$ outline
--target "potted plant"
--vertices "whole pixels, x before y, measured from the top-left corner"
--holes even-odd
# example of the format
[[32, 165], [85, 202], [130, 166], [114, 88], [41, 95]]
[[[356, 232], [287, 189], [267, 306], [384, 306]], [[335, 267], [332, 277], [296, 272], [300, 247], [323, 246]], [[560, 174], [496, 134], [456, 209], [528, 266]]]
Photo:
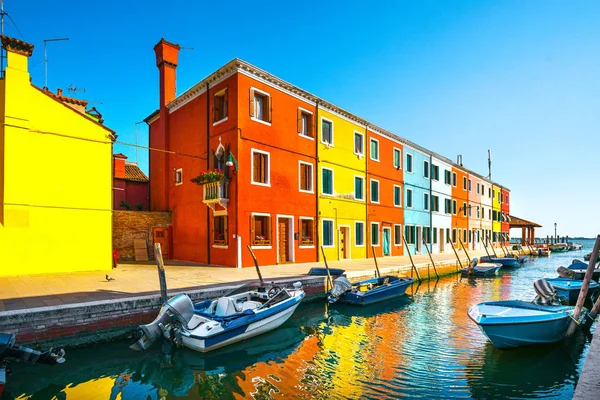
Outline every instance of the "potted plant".
[[196, 177], [190, 180], [194, 183], [198, 185], [202, 185], [214, 182], [220, 181], [224, 176], [224, 171], [217, 169], [207, 170], [202, 172]]

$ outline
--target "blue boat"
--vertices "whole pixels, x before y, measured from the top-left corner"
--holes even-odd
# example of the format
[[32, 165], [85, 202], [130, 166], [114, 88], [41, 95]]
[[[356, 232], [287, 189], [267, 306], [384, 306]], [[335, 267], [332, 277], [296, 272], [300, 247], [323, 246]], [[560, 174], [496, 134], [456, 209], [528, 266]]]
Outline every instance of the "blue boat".
[[396, 297], [404, 295], [407, 289], [414, 281], [414, 279], [407, 277], [384, 276], [384, 277], [373, 278], [352, 284], [344, 277], [337, 278], [334, 282], [334, 286], [328, 295], [328, 302], [332, 303], [338, 302], [355, 305], [368, 305], [387, 300]]
[[502, 267], [512, 268], [520, 266], [522, 263], [519, 258], [509, 257], [498, 257], [484, 256], [480, 258], [482, 262], [485, 262], [501, 264]]
[[[327, 268], [312, 267], [308, 272], [307, 275], [318, 276], [327, 276]], [[329, 275], [334, 276], [339, 276], [345, 274], [345, 269], [329, 268], [329, 269]]]
[[[560, 299], [571, 304], [576, 303], [580, 293], [583, 282], [582, 280], [578, 280], [560, 277], [555, 278], [546, 278], [546, 280], [556, 291]], [[587, 295], [588, 298], [597, 292], [600, 286], [597, 282], [590, 281], [589, 289]]]
[[484, 302], [471, 307], [468, 312], [469, 318], [474, 321], [496, 348], [512, 348], [530, 345], [557, 342], [564, 338], [569, 325], [574, 308], [569, 306], [541, 305], [523, 301], [511, 300], [507, 301], [500, 301]]
[[475, 257], [472, 261], [472, 266], [461, 269], [462, 275], [482, 277], [491, 276], [495, 276], [503, 265], [494, 263], [478, 263], [478, 259]]
[[[577, 260], [573, 260], [572, 264], [567, 268], [572, 271], [573, 271], [574, 275], [573, 274], [573, 279], [579, 280], [583, 279], [587, 270], [588, 264]], [[600, 269], [596, 267], [593, 271], [592, 279], [596, 281], [600, 280]]]

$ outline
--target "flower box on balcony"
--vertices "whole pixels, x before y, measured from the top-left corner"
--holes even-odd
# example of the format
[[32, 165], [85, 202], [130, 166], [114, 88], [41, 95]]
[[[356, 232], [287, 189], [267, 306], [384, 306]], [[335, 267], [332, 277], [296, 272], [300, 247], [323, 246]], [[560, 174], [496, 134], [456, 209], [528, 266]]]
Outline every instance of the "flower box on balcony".
[[313, 241], [312, 237], [302, 237], [301, 239], [301, 243], [299, 243], [303, 246], [310, 246], [314, 245], [314, 241]]
[[270, 239], [256, 239], [253, 241], [253, 245], [256, 246], [270, 246], [271, 244], [271, 243]]
[[198, 176], [190, 180], [194, 183], [198, 185], [202, 185], [214, 182], [220, 181], [224, 176], [224, 172], [218, 169], [213, 169], [215, 170], [210, 170], [204, 171]]
[[217, 245], [224, 246], [226, 245], [226, 241], [223, 239], [214, 239], [213, 241], [213, 245]]

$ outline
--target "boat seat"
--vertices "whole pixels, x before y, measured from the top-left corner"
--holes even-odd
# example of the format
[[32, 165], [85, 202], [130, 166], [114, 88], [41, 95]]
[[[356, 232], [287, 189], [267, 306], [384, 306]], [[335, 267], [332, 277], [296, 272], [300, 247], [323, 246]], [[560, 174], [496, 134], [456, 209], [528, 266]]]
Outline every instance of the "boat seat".
[[229, 316], [238, 313], [234, 300], [228, 297], [220, 297], [217, 301], [215, 312], [215, 316], [221, 316], [219, 317]]
[[248, 310], [252, 310], [257, 309], [263, 305], [259, 302], [255, 301], [252, 301], [248, 300], [250, 301], [245, 301], [242, 305], [242, 312]]
[[195, 329], [205, 321], [205, 319], [195, 314], [194, 314], [190, 320], [187, 325], [187, 329], [191, 330]]

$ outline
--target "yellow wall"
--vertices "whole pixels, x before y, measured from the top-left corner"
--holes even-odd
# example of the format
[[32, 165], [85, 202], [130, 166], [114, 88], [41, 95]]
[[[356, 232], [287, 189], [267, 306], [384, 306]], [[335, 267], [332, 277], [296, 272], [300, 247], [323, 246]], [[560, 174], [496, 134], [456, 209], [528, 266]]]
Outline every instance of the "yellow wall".
[[[0, 276], [91, 270], [110, 270], [112, 265], [112, 219], [111, 215], [112, 185], [111, 159], [112, 149], [109, 130], [43, 93], [31, 85], [27, 68], [27, 57], [9, 52], [5, 78], [0, 86], [0, 108], [4, 122], [0, 136], [3, 140], [3, 150], [0, 155], [4, 160], [4, 168], [0, 172], [0, 199], [3, 213], [0, 217]], [[64, 136], [72, 136], [89, 140], [70, 139]]]
[[[493, 186], [494, 197], [493, 200], [492, 205], [492, 209], [498, 213], [502, 212], [501, 211], [500, 194], [501, 192], [499, 187]], [[501, 232], [501, 222], [493, 221], [493, 226], [492, 228], [493, 232]]]
[[[359, 157], [354, 154], [354, 131], [365, 133], [365, 128], [351, 122], [332, 113], [319, 109], [319, 139], [318, 160], [319, 186], [318, 190], [319, 196], [319, 224], [320, 244], [323, 245], [322, 219], [325, 218], [334, 220], [334, 227], [333, 248], [325, 248], [325, 253], [328, 260], [339, 260], [342, 256], [339, 250], [339, 226], [349, 226], [349, 235], [348, 241], [350, 251], [349, 258], [366, 258], [366, 244], [368, 239], [368, 229], [366, 219], [366, 201], [358, 201], [346, 197], [354, 194], [354, 175], [362, 176], [365, 182], [363, 190], [364, 198], [367, 198], [366, 163], [365, 157]], [[322, 167], [333, 169], [334, 195], [330, 196], [322, 194]], [[333, 146], [327, 146], [321, 143], [322, 133], [321, 117], [333, 121]], [[355, 246], [355, 222], [364, 222], [364, 246]], [[367, 138], [365, 134], [364, 140], [364, 150], [366, 156], [368, 149]]]

